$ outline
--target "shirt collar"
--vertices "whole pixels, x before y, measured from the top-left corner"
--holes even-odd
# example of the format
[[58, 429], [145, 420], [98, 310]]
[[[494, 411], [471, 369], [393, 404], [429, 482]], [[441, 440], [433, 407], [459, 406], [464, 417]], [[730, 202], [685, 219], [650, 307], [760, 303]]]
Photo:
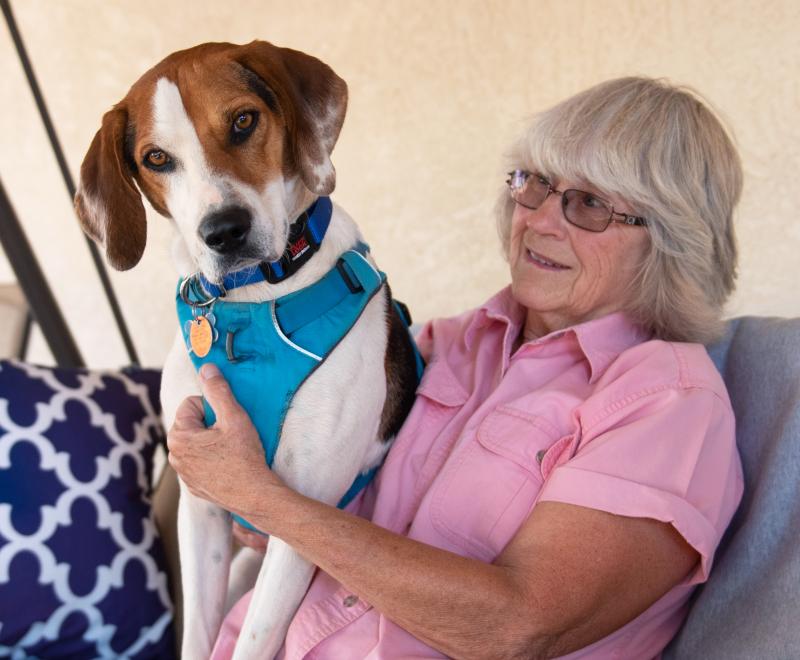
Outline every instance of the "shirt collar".
[[[568, 338], [572, 339], [587, 361], [590, 369], [590, 383], [596, 381], [616, 358], [626, 350], [648, 339], [648, 335], [623, 312], [617, 312], [564, 329], [557, 331], [528, 343], [527, 346], [540, 345]], [[509, 345], [518, 335], [524, 322], [524, 309], [514, 299], [509, 286], [499, 292], [477, 309], [466, 330], [464, 340], [468, 349], [472, 349], [475, 337], [479, 330], [494, 323], [502, 323], [506, 325], [506, 341]]]
[[644, 330], [631, 320], [629, 316], [622, 312], [618, 312], [574, 326], [570, 329], [588, 362], [591, 370], [590, 383], [596, 381], [606, 370], [611, 363], [615, 360], [626, 350], [650, 338]]
[[507, 286], [492, 297], [479, 307], [473, 315], [465, 332], [464, 341], [470, 351], [473, 347], [476, 334], [482, 329], [496, 322], [502, 323], [507, 326], [506, 335], [510, 331], [514, 338], [518, 335], [524, 320], [524, 310], [514, 299], [511, 293], [511, 287]]

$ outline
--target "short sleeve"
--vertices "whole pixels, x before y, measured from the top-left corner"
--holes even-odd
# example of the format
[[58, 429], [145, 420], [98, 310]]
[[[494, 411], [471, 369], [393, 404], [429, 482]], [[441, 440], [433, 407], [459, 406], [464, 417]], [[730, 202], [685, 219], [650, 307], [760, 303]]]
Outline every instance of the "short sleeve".
[[539, 501], [556, 501], [596, 509], [623, 516], [650, 518], [671, 524], [701, 556], [701, 564], [689, 583], [703, 583], [708, 577], [715, 550], [741, 498], [743, 486], [741, 466], [736, 446], [734, 417], [728, 402], [708, 388], [667, 388], [628, 399], [620, 405], [610, 406], [605, 419], [582, 431], [577, 448], [571, 457], [556, 461], [556, 467], [547, 475]]

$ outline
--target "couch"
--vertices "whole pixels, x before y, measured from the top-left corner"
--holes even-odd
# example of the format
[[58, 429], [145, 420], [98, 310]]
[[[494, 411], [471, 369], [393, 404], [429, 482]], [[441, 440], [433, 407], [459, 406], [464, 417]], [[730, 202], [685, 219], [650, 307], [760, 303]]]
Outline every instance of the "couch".
[[718, 550], [709, 581], [697, 592], [685, 625], [663, 655], [666, 660], [714, 659], [741, 660], [800, 658], [800, 319], [745, 317], [729, 321], [724, 339], [708, 349], [727, 385], [737, 420], [737, 443], [742, 460], [745, 484], [744, 497]]
[[[696, 592], [686, 624], [664, 653], [665, 660], [730, 658], [800, 658], [800, 543], [800, 492], [800, 319], [746, 317], [729, 320], [725, 337], [708, 350], [726, 381], [737, 417], [737, 439], [743, 463], [746, 494], [718, 551], [710, 581]], [[143, 618], [122, 642], [117, 639], [130, 617], [127, 612], [104, 614], [108, 619], [64, 627], [49, 639], [40, 631], [28, 638], [36, 643], [23, 648], [19, 643], [21, 629], [17, 623], [16, 647], [8, 642], [9, 628], [0, 617], [0, 657], [170, 657], [176, 629], [165, 625], [164, 581], [169, 577], [171, 600], [180, 612], [179, 573], [175, 527], [176, 480], [171, 470], [164, 470], [163, 435], [154, 431], [142, 446], [148, 457], [138, 473], [130, 471], [130, 500], [120, 506], [135, 509], [145, 528], [150, 524], [161, 533], [150, 549], [158, 564], [155, 580], [163, 580], [153, 590], [163, 597], [144, 599], [154, 610], [148, 624]], [[106, 390], [120, 389], [112, 377], [85, 375], [71, 383], [69, 375], [60, 375], [72, 387], [83, 381], [94, 383], [92, 395], [99, 405], [116, 405]], [[26, 369], [14, 362], [0, 364], [0, 522], [9, 497], [3, 497], [3, 364], [7, 374]], [[4, 547], [9, 547], [0, 523], [0, 600], [11, 598], [2, 573]], [[147, 382], [152, 406], [154, 393], [154, 374], [131, 374], [126, 377], [133, 383]], [[139, 411], [141, 425], [154, 411]], [[85, 444], [69, 450], [103, 442], [88, 437]], [[20, 393], [5, 394], [5, 401], [14, 402]], [[89, 552], [85, 558], [93, 571], [95, 560]], [[135, 428], [135, 415], [122, 426]], [[141, 573], [132, 573], [130, 580], [143, 580]], [[47, 371], [30, 371], [37, 378]], [[120, 648], [134, 651], [122, 655]], [[75, 572], [87, 567], [72, 566]]]

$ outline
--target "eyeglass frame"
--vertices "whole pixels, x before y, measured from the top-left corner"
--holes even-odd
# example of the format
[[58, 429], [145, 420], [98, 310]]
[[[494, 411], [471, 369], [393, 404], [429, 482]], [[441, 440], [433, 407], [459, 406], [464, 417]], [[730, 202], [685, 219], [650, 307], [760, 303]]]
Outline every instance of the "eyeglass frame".
[[[648, 226], [647, 220], [643, 217], [616, 211], [611, 203], [594, 193], [572, 188], [562, 191], [557, 189], [542, 175], [522, 169], [516, 169], [508, 173], [509, 177], [506, 181], [512, 201], [529, 210], [538, 210], [552, 193], [560, 196], [562, 200], [561, 205], [562, 214], [567, 222], [581, 229], [594, 233], [603, 233], [613, 222], [629, 226]], [[610, 212], [606, 225], [601, 229], [591, 229], [575, 223], [567, 216], [564, 202], [566, 193], [574, 192], [591, 196], [598, 200]], [[537, 176], [547, 182], [547, 192], [538, 207], [532, 207], [522, 203], [514, 197], [514, 188], [512, 184], [513, 177], [525, 174], [525, 183], [532, 176]], [[614, 215], [623, 217], [615, 220]]]

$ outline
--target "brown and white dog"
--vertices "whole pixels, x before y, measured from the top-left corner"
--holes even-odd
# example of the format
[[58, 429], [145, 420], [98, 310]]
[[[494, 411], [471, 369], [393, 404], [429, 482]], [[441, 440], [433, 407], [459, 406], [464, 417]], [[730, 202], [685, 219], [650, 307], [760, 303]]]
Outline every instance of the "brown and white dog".
[[[330, 194], [336, 182], [330, 155], [343, 123], [347, 97], [346, 84], [327, 65], [303, 53], [258, 41], [242, 46], [214, 42], [172, 54], [142, 76], [123, 99], [106, 114], [83, 162], [76, 207], [83, 229], [104, 247], [109, 262], [117, 269], [130, 269], [141, 259], [146, 239], [145, 213], [140, 190], [157, 212], [170, 219], [175, 229], [173, 254], [181, 277], [200, 272], [211, 282], [220, 282], [225, 274], [253, 264], [278, 260], [286, 249], [290, 224], [320, 196]], [[358, 474], [380, 463], [413, 399], [414, 361], [405, 327], [392, 307], [387, 286], [382, 295], [374, 296], [354, 326], [326, 360], [301, 386], [285, 419], [273, 468], [291, 487], [335, 506]], [[208, 658], [224, 614], [231, 558], [231, 517], [181, 487], [178, 522], [184, 610], [183, 657], [191, 660]], [[279, 539], [271, 539], [256, 585], [234, 658], [271, 658], [280, 649], [288, 626], [310, 582], [315, 568]], [[249, 284], [228, 293], [228, 301], [256, 302], [270, 300], [309, 285], [333, 268], [341, 254], [362, 239], [354, 221], [335, 204], [329, 228], [318, 252], [295, 274], [282, 282]], [[163, 369], [162, 398], [166, 426], [172, 425], [176, 408], [185, 397], [201, 393], [180, 330]], [[235, 241], [209, 241], [209, 229], [231, 215], [248, 219], [235, 229]]]

